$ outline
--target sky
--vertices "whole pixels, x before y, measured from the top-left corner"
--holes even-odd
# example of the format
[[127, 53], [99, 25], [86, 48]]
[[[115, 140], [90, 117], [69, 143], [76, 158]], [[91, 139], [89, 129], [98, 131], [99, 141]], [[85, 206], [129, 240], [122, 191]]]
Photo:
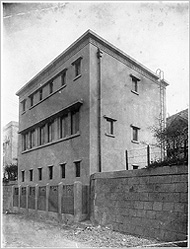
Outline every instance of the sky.
[[77, 2], [41, 2], [15, 2], [3, 3], [2, 11], [3, 16], [1, 34], [2, 48], [1, 65], [1, 94], [2, 108], [1, 113], [2, 127], [11, 121], [18, 121], [18, 113], [19, 101], [16, 92], [41, 70], [84, 33], [90, 29], [109, 42], [154, 72], [159, 68], [164, 72], [164, 77], [169, 83], [166, 94], [167, 98], [166, 104], [167, 110], [167, 116], [188, 108], [189, 99], [189, 1], [172, 2], [160, 1], [121, 1], [110, 2], [103, 1]]

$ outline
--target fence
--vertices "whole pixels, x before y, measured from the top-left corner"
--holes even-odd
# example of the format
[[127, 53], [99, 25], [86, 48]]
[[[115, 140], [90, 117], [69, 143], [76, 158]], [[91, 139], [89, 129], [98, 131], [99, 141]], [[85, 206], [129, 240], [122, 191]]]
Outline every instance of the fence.
[[12, 192], [13, 194], [12, 199], [12, 203], [13, 211], [19, 212], [24, 210], [27, 212], [34, 211], [37, 213], [38, 211], [43, 212], [51, 216], [52, 213], [57, 214], [57, 218], [60, 220], [61, 215], [71, 215], [75, 221], [83, 220], [88, 217], [89, 211], [89, 186], [84, 185], [80, 182], [76, 182], [71, 185], [63, 185], [63, 183], [59, 183], [58, 185], [54, 186], [49, 186], [49, 183], [45, 186], [37, 186], [39, 185], [33, 186], [13, 186]]

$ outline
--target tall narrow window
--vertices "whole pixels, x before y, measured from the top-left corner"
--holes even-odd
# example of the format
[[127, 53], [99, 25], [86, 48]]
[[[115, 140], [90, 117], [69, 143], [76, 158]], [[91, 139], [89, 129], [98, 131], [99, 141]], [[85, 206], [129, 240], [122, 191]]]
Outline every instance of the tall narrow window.
[[34, 147], [35, 145], [35, 129], [34, 129], [30, 131], [30, 148]]
[[72, 63], [72, 64], [75, 68], [75, 77], [79, 76], [80, 74], [81, 76], [81, 63], [82, 57], [79, 57], [77, 60]]
[[22, 108], [22, 112], [25, 112], [26, 110], [26, 100], [24, 100], [21, 102]]
[[41, 101], [43, 98], [43, 91], [42, 87], [39, 91], [39, 100]]
[[48, 123], [48, 142], [49, 142], [53, 141], [54, 137], [54, 121], [52, 121]]
[[50, 94], [53, 93], [53, 82], [52, 80], [49, 84], [49, 90]]
[[44, 125], [40, 127], [40, 145], [43, 145], [45, 142], [45, 125]]
[[34, 96], [32, 94], [30, 97], [30, 106], [32, 107], [34, 103], [34, 102], [33, 99], [34, 101]]
[[114, 123], [116, 120], [106, 116], [103, 117], [105, 118], [107, 122], [106, 127], [107, 125], [106, 129], [107, 127], [106, 131], [106, 135], [113, 137], [114, 137], [115, 133], [114, 128]]
[[132, 125], [131, 124], [132, 130], [132, 141], [138, 141], [139, 137], [138, 139], [139, 135], [139, 133], [138, 135], [139, 131], [140, 128], [136, 127]]
[[49, 178], [50, 180], [53, 179], [53, 166], [48, 166], [49, 172]]
[[28, 134], [26, 133], [22, 135], [23, 139], [23, 150], [26, 150], [28, 148], [27, 143], [28, 145], [28, 141], [27, 137], [28, 139]]
[[66, 84], [66, 71], [65, 69], [61, 75], [61, 84], [62, 86]]
[[60, 138], [63, 138], [67, 136], [68, 134], [68, 114], [65, 115], [61, 117], [60, 118]]
[[75, 163], [75, 167], [76, 177], [80, 177], [80, 161], [76, 162]]
[[65, 170], [66, 164], [64, 163], [65, 164], [60, 164], [61, 172], [61, 178], [65, 178]]
[[71, 135], [76, 134], [79, 130], [79, 110], [75, 110], [77, 111], [72, 111], [71, 114]]
[[140, 79], [131, 74], [130, 74], [132, 82], [132, 92], [137, 93], [138, 93], [138, 83], [140, 80]]
[[39, 181], [42, 180], [42, 168], [38, 168], [38, 177]]
[[21, 172], [21, 177], [23, 183], [25, 180], [25, 171], [23, 169]]
[[29, 170], [29, 173], [30, 181], [33, 181], [33, 169]]

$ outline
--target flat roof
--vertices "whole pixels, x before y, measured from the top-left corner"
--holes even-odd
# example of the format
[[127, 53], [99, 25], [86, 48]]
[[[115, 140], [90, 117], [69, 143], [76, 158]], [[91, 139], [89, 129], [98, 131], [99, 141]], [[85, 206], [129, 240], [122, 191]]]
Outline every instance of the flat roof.
[[[31, 84], [36, 80], [37, 80], [39, 76], [47, 71], [51, 68], [52, 68], [55, 63], [63, 57], [70, 53], [72, 50], [85, 40], [89, 38], [91, 38], [97, 41], [101, 44], [108, 48], [114, 52], [118, 55], [129, 61], [139, 67], [144, 71], [145, 71], [157, 80], [159, 80], [159, 78], [158, 74], [155, 73], [146, 67], [142, 64], [137, 61], [133, 58], [128, 55], [113, 45], [96, 34], [96, 33], [89, 29], [65, 50], [38, 73], [21, 88], [16, 93], [17, 97], [18, 96]], [[161, 80], [166, 86], [169, 85], [167, 81], [164, 79]]]

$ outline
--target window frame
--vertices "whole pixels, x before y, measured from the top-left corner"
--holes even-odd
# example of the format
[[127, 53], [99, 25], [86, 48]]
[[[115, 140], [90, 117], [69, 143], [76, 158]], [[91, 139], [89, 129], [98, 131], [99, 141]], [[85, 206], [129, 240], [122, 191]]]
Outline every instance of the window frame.
[[139, 83], [140, 79], [136, 76], [132, 74], [130, 74], [132, 86], [131, 91], [132, 92], [138, 95], [139, 95]]
[[52, 180], [53, 178], [53, 165], [49, 165], [48, 168], [48, 174], [49, 180]]
[[29, 97], [30, 99], [30, 107], [34, 106], [34, 95], [33, 94]]
[[77, 161], [74, 162], [75, 166], [75, 177], [79, 178], [80, 176], [81, 178], [81, 160]]
[[52, 94], [53, 92], [53, 80], [49, 82], [49, 94]]
[[134, 125], [131, 125], [132, 131], [132, 140], [131, 141], [135, 143], [139, 143], [139, 132], [140, 128]]
[[83, 58], [81, 55], [79, 58], [75, 60], [72, 64], [74, 66], [75, 70], [74, 80], [80, 77], [81, 75], [82, 69], [81, 71], [82, 67], [82, 62], [81, 62]]
[[39, 89], [39, 101], [42, 101], [43, 99], [43, 88]]
[[29, 172], [29, 180], [32, 181], [33, 181], [33, 169], [30, 169]]
[[48, 122], [47, 125], [47, 141], [48, 143], [53, 141], [54, 140], [54, 136], [55, 134], [54, 133], [55, 129], [54, 128], [55, 124], [54, 120], [52, 120]]
[[61, 179], [65, 179], [66, 177], [66, 163], [60, 163], [61, 175], [60, 173]]
[[21, 170], [21, 181], [24, 182], [25, 180], [25, 170]]
[[61, 86], [67, 85], [66, 84], [66, 73], [67, 69], [65, 69], [61, 74]]
[[75, 134], [79, 133], [80, 129], [80, 113], [79, 109], [77, 109], [70, 112], [70, 133], [71, 135], [75, 135]]
[[26, 112], [26, 99], [25, 99], [21, 101], [22, 109], [22, 113]]
[[117, 120], [109, 117], [105, 115], [103, 117], [105, 118], [107, 122], [106, 123], [106, 130], [107, 130], [105, 134], [106, 136], [113, 137], [114, 139], [115, 135], [115, 131], [114, 122], [118, 121]]
[[44, 168], [40, 167], [38, 169], [38, 180], [41, 181], [42, 181], [42, 169]]
[[68, 113], [63, 114], [61, 117], [60, 115], [59, 121], [60, 129], [59, 134], [59, 138], [64, 138], [68, 136], [69, 134], [69, 117]]
[[39, 141], [40, 145], [44, 145], [45, 143], [45, 131], [46, 125], [45, 124], [39, 127], [39, 131], [40, 135], [39, 133], [40, 136]]

